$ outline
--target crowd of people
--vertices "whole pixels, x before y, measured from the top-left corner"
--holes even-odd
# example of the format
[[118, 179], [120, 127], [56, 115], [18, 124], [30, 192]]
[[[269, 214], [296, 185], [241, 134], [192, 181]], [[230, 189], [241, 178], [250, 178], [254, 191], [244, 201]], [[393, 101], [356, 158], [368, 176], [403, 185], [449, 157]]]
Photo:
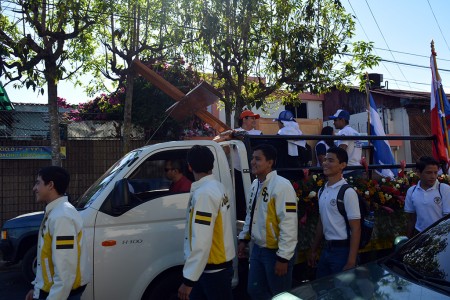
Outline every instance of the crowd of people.
[[[213, 176], [214, 156], [209, 147], [197, 145], [192, 147], [187, 154], [187, 168], [194, 176], [194, 183], [185, 177], [183, 162], [176, 160], [165, 161], [165, 176], [172, 181], [169, 190], [174, 193], [191, 192], [187, 209], [184, 246], [185, 263], [183, 269], [183, 279], [178, 291], [178, 299], [232, 299], [233, 260], [237, 257], [248, 258], [249, 269], [247, 284], [247, 292], [252, 299], [268, 299], [291, 288], [298, 234], [297, 196], [291, 182], [277, 173], [276, 168], [278, 152], [274, 145], [260, 144], [253, 148], [250, 165], [254, 180], [250, 188], [243, 230], [239, 233], [237, 247], [233, 230], [232, 205], [226, 187]], [[92, 265], [87, 251], [82, 219], [79, 214], [64, 195], [70, 180], [70, 174], [63, 168], [53, 166], [40, 169], [33, 189], [37, 201], [46, 204], [45, 215], [39, 231], [37, 271], [34, 287], [26, 296], [26, 300], [39, 299], [79, 299], [91, 279]], [[346, 221], [338, 209], [336, 204], [340, 188], [347, 183], [346, 176], [358, 176], [359, 170], [346, 172], [346, 167], [359, 164], [361, 153], [361, 144], [353, 140], [340, 140], [336, 145], [328, 139], [318, 142], [315, 148], [317, 165], [322, 167], [327, 180], [319, 196], [319, 219], [307, 264], [318, 269], [315, 274], [318, 278], [353, 268], [357, 265], [359, 243], [361, 230], [358, 197], [354, 189], [346, 189], [342, 200], [350, 228], [350, 237], [346, 229]], [[408, 190], [404, 208], [409, 217], [407, 232], [410, 237], [422, 231], [433, 222], [450, 212], [450, 187], [437, 181], [439, 163], [431, 157], [421, 157], [417, 163], [417, 172], [421, 180]], [[301, 131], [291, 112], [283, 111], [275, 120], [279, 125], [278, 135], [302, 135]], [[350, 114], [344, 110], [339, 110], [331, 117], [340, 136], [350, 136], [359, 134], [349, 126]], [[259, 115], [247, 110], [240, 115], [241, 122], [237, 130], [257, 135], [263, 134], [254, 127]], [[295, 139], [288, 141], [288, 155], [294, 157], [299, 155], [297, 147], [303, 147], [305, 141]], [[324, 127], [321, 135], [333, 135], [333, 127]]]

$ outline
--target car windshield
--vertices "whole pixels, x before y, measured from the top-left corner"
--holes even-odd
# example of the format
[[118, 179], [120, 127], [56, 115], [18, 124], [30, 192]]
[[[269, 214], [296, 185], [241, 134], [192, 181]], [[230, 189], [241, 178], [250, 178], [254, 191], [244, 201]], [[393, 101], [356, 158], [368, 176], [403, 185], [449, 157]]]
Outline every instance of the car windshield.
[[142, 150], [136, 150], [129, 153], [122, 158], [118, 161], [111, 167], [97, 180], [91, 186], [74, 204], [77, 209], [82, 209], [90, 205], [98, 196], [101, 192], [125, 166], [130, 166], [136, 161], [140, 154]]
[[446, 217], [434, 226], [422, 233], [415, 239], [401, 248], [397, 255], [392, 258], [401, 263], [407, 268], [408, 273], [422, 281], [433, 283], [444, 283], [447, 287], [450, 282], [450, 248], [448, 244], [450, 237], [450, 218]]

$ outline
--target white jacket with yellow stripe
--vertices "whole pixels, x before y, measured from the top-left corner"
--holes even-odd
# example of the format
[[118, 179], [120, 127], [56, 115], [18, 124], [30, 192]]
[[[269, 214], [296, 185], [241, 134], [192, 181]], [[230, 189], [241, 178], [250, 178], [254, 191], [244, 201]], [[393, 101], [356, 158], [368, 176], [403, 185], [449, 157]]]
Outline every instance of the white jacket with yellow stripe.
[[[253, 240], [258, 246], [270, 249], [277, 249], [277, 256], [283, 260], [289, 260], [293, 257], [297, 243], [298, 235], [297, 197], [292, 185], [288, 180], [278, 175], [276, 171], [272, 171], [266, 177], [265, 181], [260, 184], [258, 178], [252, 182], [250, 197], [250, 202], [247, 208], [247, 213], [245, 223], [243, 229], [239, 235], [239, 239], [244, 240]], [[253, 220], [251, 216], [252, 207], [255, 200], [256, 202], [253, 217]], [[252, 222], [250, 235], [250, 225]]]
[[40, 292], [48, 293], [47, 299], [67, 299], [71, 291], [86, 285], [91, 280], [91, 265], [88, 255], [87, 246], [83, 235], [82, 226], [83, 224], [82, 219], [78, 212], [68, 201], [67, 197], [63, 196], [51, 202], [46, 206], [44, 219], [39, 230], [37, 260], [37, 270], [36, 277], [34, 281], [34, 292], [33, 297], [38, 298]]
[[195, 182], [192, 183], [189, 203], [187, 212], [184, 248], [185, 264], [183, 270], [183, 281], [186, 285], [191, 286], [196, 282], [205, 270], [220, 270], [232, 265], [232, 261], [235, 256], [235, 240], [232, 227], [232, 217], [231, 213], [232, 209], [227, 193], [223, 184], [216, 180], [214, 175], [208, 175]]

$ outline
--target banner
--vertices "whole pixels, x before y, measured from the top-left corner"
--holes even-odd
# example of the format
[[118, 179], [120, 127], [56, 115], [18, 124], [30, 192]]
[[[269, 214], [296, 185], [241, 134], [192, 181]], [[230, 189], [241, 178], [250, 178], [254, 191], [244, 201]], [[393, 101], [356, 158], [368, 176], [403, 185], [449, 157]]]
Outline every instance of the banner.
[[[51, 159], [51, 147], [47, 146], [0, 146], [0, 159]], [[66, 147], [61, 147], [61, 158], [64, 159], [66, 158]]]

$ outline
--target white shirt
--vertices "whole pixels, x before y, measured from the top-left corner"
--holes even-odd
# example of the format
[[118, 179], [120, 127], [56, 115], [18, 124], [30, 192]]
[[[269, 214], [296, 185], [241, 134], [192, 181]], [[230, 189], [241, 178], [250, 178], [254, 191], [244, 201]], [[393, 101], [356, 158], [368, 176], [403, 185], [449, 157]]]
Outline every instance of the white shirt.
[[[326, 240], [344, 240], [348, 238], [346, 228], [345, 219], [340, 213], [337, 206], [337, 195], [342, 185], [347, 183], [345, 179], [342, 179], [329, 187], [327, 182], [319, 198], [319, 208], [320, 216], [323, 227], [323, 232]], [[344, 198], [344, 205], [348, 220], [353, 220], [361, 218], [357, 193], [353, 188], [349, 188], [345, 191]]]
[[450, 213], [450, 186], [446, 184], [440, 183], [437, 181], [431, 188], [424, 190], [420, 185], [420, 180], [417, 185], [409, 188], [406, 195], [404, 211], [408, 213], [415, 213], [417, 217], [415, 227], [415, 229], [420, 232], [424, 230], [433, 223], [441, 218], [445, 215]]
[[[232, 152], [233, 158], [233, 165], [234, 169], [239, 170], [237, 171], [242, 171], [241, 163], [236, 149]], [[262, 135], [262, 131], [254, 129], [248, 130], [246, 130], [241, 127], [234, 130], [237, 131], [245, 131], [250, 135]]]
[[[360, 162], [362, 154], [362, 142], [358, 140], [337, 140], [337, 146], [342, 145], [340, 144], [347, 145], [347, 149], [346, 149], [348, 156], [348, 166], [361, 166]], [[339, 136], [358, 136], [359, 134], [357, 131], [348, 125], [347, 125], [336, 134]], [[352, 171], [344, 171], [344, 173], [350, 172]]]
[[245, 131], [250, 135], [262, 135], [262, 131], [258, 130], [257, 130], [253, 128], [250, 130], [246, 130], [241, 127], [234, 130], [237, 131]]

